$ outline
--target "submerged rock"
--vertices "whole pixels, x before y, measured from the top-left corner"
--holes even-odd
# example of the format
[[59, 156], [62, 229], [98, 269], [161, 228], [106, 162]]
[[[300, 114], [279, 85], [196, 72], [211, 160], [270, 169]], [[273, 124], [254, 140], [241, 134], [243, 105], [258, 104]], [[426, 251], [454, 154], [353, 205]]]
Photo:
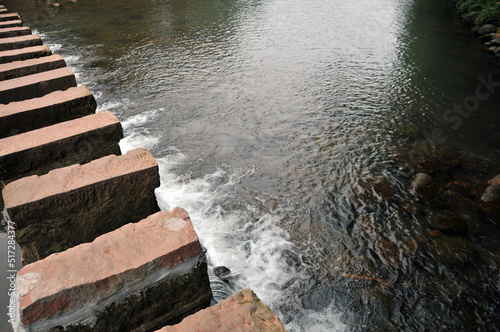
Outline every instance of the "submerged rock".
[[488, 42], [492, 40], [495, 35], [494, 33], [490, 33], [482, 35], [479, 37], [482, 42]]
[[485, 190], [484, 194], [481, 196], [481, 200], [485, 202], [496, 202], [500, 200], [500, 174], [487, 181], [488, 185]]
[[448, 147], [441, 147], [432, 152], [432, 157], [440, 164], [446, 166], [450, 166], [452, 167], [459, 166], [461, 162], [459, 154], [453, 149]]
[[231, 270], [228, 268], [224, 266], [218, 266], [214, 268], [214, 274], [225, 283], [229, 283], [228, 277], [229, 278], [231, 274]]
[[488, 185], [500, 188], [500, 174], [491, 179], [487, 181]]
[[385, 182], [378, 180], [377, 179], [373, 185], [373, 188], [376, 193], [381, 196], [382, 199], [387, 201], [391, 199], [393, 197], [393, 193], [390, 187]]
[[488, 186], [485, 190], [485, 191], [481, 197], [481, 200], [485, 202], [495, 202], [499, 200], [500, 198], [500, 189], [494, 186]]
[[462, 233], [466, 231], [467, 227], [464, 222], [463, 222], [452, 212], [448, 210], [444, 210], [436, 213], [429, 218], [428, 221], [429, 226], [437, 230], [447, 233]]
[[417, 215], [422, 214], [424, 210], [424, 206], [420, 203], [412, 199], [407, 199], [401, 203], [401, 208], [405, 211], [411, 215]]
[[500, 38], [495, 38], [497, 39], [493, 39], [489, 42], [494, 46], [500, 46]]
[[474, 173], [481, 172], [487, 172], [490, 167], [490, 163], [488, 159], [479, 158], [475, 156], [467, 155], [462, 155], [461, 158], [461, 168], [465, 170], [473, 171]]
[[444, 234], [440, 231], [438, 230], [434, 230], [430, 232], [429, 231], [429, 235], [432, 237], [439, 237], [443, 235]]
[[432, 177], [429, 175], [425, 173], [418, 173], [415, 177], [412, 183], [410, 191], [412, 194], [416, 194], [422, 191], [423, 188], [429, 185], [432, 181]]
[[484, 25], [477, 30], [477, 34], [482, 35], [490, 33], [493, 33], [497, 31], [497, 28], [492, 24], [488, 24]]
[[497, 46], [492, 46], [488, 48], [488, 52], [489, 51], [493, 53], [496, 53], [499, 49], [499, 47]]
[[443, 237], [434, 238], [429, 247], [429, 253], [434, 260], [438, 263], [446, 266], [451, 267], [465, 264], [472, 261], [477, 256], [477, 252], [473, 244], [469, 241], [461, 237], [453, 236], [455, 237]]
[[471, 190], [466, 183], [465, 183], [458, 181], [454, 181], [446, 184], [443, 188], [445, 191], [449, 192], [450, 195], [458, 195], [467, 197], [471, 195]]

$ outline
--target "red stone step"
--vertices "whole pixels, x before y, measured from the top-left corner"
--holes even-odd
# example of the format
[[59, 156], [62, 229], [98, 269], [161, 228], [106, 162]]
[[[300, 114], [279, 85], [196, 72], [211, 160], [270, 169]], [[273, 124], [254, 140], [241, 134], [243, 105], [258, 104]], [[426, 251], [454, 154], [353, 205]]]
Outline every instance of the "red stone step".
[[92, 93], [81, 85], [80, 87], [74, 87], [64, 91], [56, 91], [42, 97], [18, 102], [14, 102], [7, 105], [0, 105], [0, 139], [6, 137], [37, 129], [89, 115], [95, 112], [97, 105]]
[[[154, 191], [160, 184], [157, 164], [151, 153], [143, 149], [135, 149], [122, 156], [107, 156], [83, 165], [74, 165], [53, 170], [43, 176], [29, 176], [7, 184], [2, 192], [5, 207], [11, 219], [16, 225], [16, 240], [21, 247], [23, 264], [42, 259], [53, 253], [63, 251], [76, 245], [92, 241], [97, 237], [131, 222], [137, 222], [159, 210]], [[84, 140], [76, 144], [80, 149], [84, 149], [88, 141]]]
[[20, 20], [20, 18], [19, 14], [15, 13], [9, 13], [5, 14], [0, 14], [0, 22], [15, 20]]
[[12, 79], [0, 82], [0, 104], [9, 104], [7, 103], [28, 99], [41, 97], [52, 92], [60, 90], [63, 91], [76, 86], [76, 80], [72, 71], [69, 68], [65, 67], [44, 72]]
[[193, 331], [202, 332], [227, 331], [256, 332], [254, 331], [271, 332], [286, 332], [283, 324], [277, 316], [272, 312], [270, 308], [263, 304], [253, 291], [247, 288], [235, 294], [223, 301], [209, 308], [205, 309], [185, 318], [182, 322], [176, 325], [165, 327], [155, 332], [189, 332]]
[[59, 55], [53, 55], [44, 57], [12, 62], [4, 64], [0, 64], [0, 81], [11, 79], [34, 74], [55, 69], [66, 67], [66, 64], [63, 58]]
[[212, 295], [209, 283], [205, 256], [188, 214], [183, 209], [177, 208], [169, 212], [159, 212], [137, 223], [129, 224], [97, 238], [92, 242], [80, 245], [23, 267], [18, 273], [19, 305], [18, 316], [24, 329], [32, 331], [46, 331], [58, 326], [64, 326], [64, 331], [149, 331], [209, 305]]
[[21, 20], [11, 20], [9, 21], [0, 22], [0, 28], [18, 27], [24, 26]]
[[25, 133], [0, 139], [0, 179], [6, 183], [22, 177], [35, 174], [39, 175], [44, 174], [55, 168], [68, 166], [76, 163], [81, 164], [112, 154], [120, 154], [120, 149], [118, 143], [123, 137], [122, 127], [119, 121], [110, 111], [94, 114], [77, 119], [60, 123]]
[[0, 27], [0, 38], [14, 37], [19, 36], [30, 35], [32, 30], [28, 27], [19, 26], [17, 27]]
[[0, 51], [4, 51], [24, 48], [29, 47], [43, 45], [42, 40], [36, 35], [27, 35], [23, 36], [4, 38], [0, 38]]
[[19, 49], [18, 50], [0, 51], [0, 64], [6, 63], [14, 61], [20, 61], [28, 59], [37, 58], [50, 55], [52, 54], [50, 50], [47, 46], [41, 45], [42, 46], [37, 46]]

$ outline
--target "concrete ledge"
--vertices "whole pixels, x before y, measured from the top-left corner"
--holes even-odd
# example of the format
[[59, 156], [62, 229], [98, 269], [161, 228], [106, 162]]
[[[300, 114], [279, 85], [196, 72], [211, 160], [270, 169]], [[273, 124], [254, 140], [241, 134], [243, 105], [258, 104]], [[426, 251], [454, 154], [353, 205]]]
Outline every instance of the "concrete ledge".
[[32, 176], [23, 178], [6, 185], [2, 192], [6, 209], [12, 221], [16, 223], [16, 240], [21, 247], [23, 264], [29, 263], [44, 258], [53, 253], [62, 251], [82, 243], [91, 242], [97, 237], [131, 222], [136, 222], [143, 219], [159, 210], [154, 191], [160, 184], [157, 163], [150, 153], [143, 149], [135, 149], [122, 156], [108, 156], [83, 165], [74, 165], [54, 170], [43, 176]]
[[69, 68], [65, 67], [44, 72], [17, 78], [0, 82], [0, 104], [7, 104], [11, 102], [41, 97], [52, 92], [60, 90], [63, 91], [71, 87], [76, 87], [76, 80], [74, 74]]
[[18, 272], [18, 296], [20, 324], [25, 328], [36, 331], [42, 326], [44, 331], [50, 330], [65, 331], [147, 331], [201, 307], [206, 307], [210, 302], [212, 295], [210, 290], [204, 253], [188, 215], [183, 209], [177, 208], [169, 212], [159, 212], [135, 224], [128, 224], [114, 231], [96, 238], [93, 242], [80, 245], [26, 266]]
[[0, 51], [19, 49], [29, 47], [43, 45], [42, 40], [36, 35], [27, 35], [23, 36], [4, 38], [0, 38]]
[[6, 137], [45, 127], [66, 121], [89, 115], [95, 112], [97, 105], [92, 93], [81, 85], [80, 87], [74, 87], [64, 91], [56, 91], [42, 97], [18, 102], [13, 102], [7, 105], [0, 105], [0, 139]]
[[43, 46], [37, 46], [25, 48], [19, 50], [1, 51], [0, 54], [0, 63], [6, 63], [14, 61], [19, 61], [51, 55], [52, 54], [50, 50], [47, 46], [41, 45]]
[[11, 27], [3, 28], [5, 27], [0, 27], [0, 38], [4, 38], [29, 35], [31, 34], [31, 29], [28, 27]]
[[0, 81], [12, 79], [20, 77], [34, 74], [42, 72], [66, 67], [66, 64], [63, 58], [59, 55], [53, 55], [49, 56], [21, 61], [17, 61], [4, 64], [0, 64]]
[[178, 325], [164, 327], [156, 332], [188, 332], [195, 331], [199, 332], [230, 331], [236, 331], [255, 332], [259, 331], [268, 332], [286, 332], [284, 326], [277, 316], [264, 304], [260, 300], [251, 289], [244, 289], [218, 304], [206, 309], [186, 318]]
[[110, 111], [101, 113], [92, 115], [46, 127], [14, 136], [0, 139], [0, 181], [9, 182], [25, 176], [36, 174], [41, 175], [46, 173], [55, 168], [63, 167], [75, 164], [82, 164], [112, 154], [120, 154], [120, 149], [118, 143], [124, 136], [120, 122]]
[[20, 20], [20, 18], [19, 14], [15, 13], [9, 13], [5, 14], [0, 14], [0, 22], [15, 20]]
[[10, 21], [0, 22], [0, 28], [18, 27], [22, 27], [23, 25], [22, 21], [20, 20], [14, 20]]

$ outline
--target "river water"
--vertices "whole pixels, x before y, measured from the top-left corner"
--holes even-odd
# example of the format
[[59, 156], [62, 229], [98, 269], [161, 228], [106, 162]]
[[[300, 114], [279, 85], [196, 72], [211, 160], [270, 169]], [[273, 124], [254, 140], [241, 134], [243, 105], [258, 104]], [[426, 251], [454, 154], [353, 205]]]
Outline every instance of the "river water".
[[[481, 98], [475, 97], [479, 85], [486, 81], [500, 82], [498, 61], [484, 51], [468, 29], [461, 26], [447, 1], [407, 0], [312, 1], [282, 0], [145, 0], [141, 1], [81, 0], [76, 4], [63, 0], [54, 8], [47, 1], [2, 1], [9, 9], [16, 10], [54, 52], [63, 55], [81, 85], [87, 86], [96, 96], [100, 111], [110, 110], [121, 119], [126, 138], [120, 143], [123, 152], [140, 146], [149, 149], [160, 163], [161, 185], [156, 194], [162, 210], [180, 206], [188, 210], [203, 245], [207, 248], [210, 269], [223, 264], [233, 272], [228, 285], [211, 276], [215, 298], [219, 301], [235, 291], [249, 287], [278, 314], [289, 331], [456, 331], [472, 330], [495, 331], [500, 329], [500, 220], [494, 207], [481, 205], [479, 200], [488, 180], [500, 172], [500, 86], [481, 87]], [[410, 195], [412, 176], [424, 170], [435, 178], [434, 187], [425, 195]], [[462, 229], [434, 225], [430, 220], [443, 214], [460, 223]], [[441, 228], [444, 234], [433, 238], [428, 233]], [[0, 283], [4, 304], [8, 285]], [[464, 105], [466, 111], [452, 112], [454, 105]], [[0, 331], [9, 327], [1, 318]]]

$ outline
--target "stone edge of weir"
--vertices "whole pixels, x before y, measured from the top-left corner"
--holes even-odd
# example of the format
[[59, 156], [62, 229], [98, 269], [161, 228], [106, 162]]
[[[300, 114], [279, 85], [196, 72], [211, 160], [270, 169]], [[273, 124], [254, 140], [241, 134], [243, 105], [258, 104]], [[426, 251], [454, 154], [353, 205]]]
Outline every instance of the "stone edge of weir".
[[[135, 167], [112, 165], [113, 160], [124, 160], [138, 153], [151, 155], [146, 149], [135, 149], [122, 156], [117, 143], [123, 136], [120, 122], [107, 112], [108, 121], [104, 128], [115, 128], [113, 135], [105, 139], [98, 124], [100, 116], [94, 115], [97, 105], [93, 96], [84, 86], [78, 86], [62, 57], [53, 54], [28, 27], [23, 27], [19, 14], [7, 12], [1, 5], [0, 24], [0, 88], [0, 151], [13, 156], [22, 152], [23, 158], [12, 158], [8, 163], [0, 159], [0, 205], [4, 205], [14, 227], [16, 240], [21, 242], [23, 252], [30, 252], [27, 264], [17, 272], [16, 291], [11, 294], [17, 308], [16, 316], [10, 320], [15, 331], [77, 330], [83, 328], [92, 331], [190, 331], [195, 327], [201, 331], [236, 329], [244, 331], [285, 331], [282, 321], [250, 290], [246, 289], [211, 307], [212, 295], [208, 279], [206, 256], [187, 212], [180, 207], [168, 212], [160, 212], [153, 191], [159, 183], [158, 166], [148, 167], [147, 180], [133, 182], [138, 190], [152, 192], [149, 210], [121, 223], [109, 224], [109, 219], [121, 219], [99, 205], [94, 212], [93, 234], [79, 242], [60, 244], [63, 232], [86, 233], [88, 229], [82, 219], [88, 207], [85, 203], [102, 200], [114, 208], [119, 207], [126, 214], [137, 207], [131, 204], [118, 205], [127, 193], [134, 198], [126, 184], [115, 180], [138, 174]], [[2, 176], [7, 170], [31, 163], [30, 158], [48, 161], [48, 167], [29, 167], [18, 174]], [[47, 245], [39, 244], [45, 241], [53, 248], [40, 255]], [[114, 197], [109, 187], [125, 194]], [[54, 82], [57, 77], [69, 77], [64, 81]], [[38, 84], [49, 88], [35, 91]], [[50, 131], [62, 130], [52, 137]], [[11, 142], [16, 144], [17, 149], [12, 150]], [[109, 225], [99, 228], [99, 222]], [[64, 222], [68, 228], [59, 229]], [[54, 217], [54, 223], [46, 222]]]
[[[155, 326], [150, 326], [151, 317], [162, 323], [181, 316], [193, 309], [210, 305], [211, 296], [205, 256], [187, 213], [183, 209], [177, 208], [169, 212], [158, 212], [137, 223], [131, 223], [97, 238], [93, 242], [80, 245], [25, 266], [18, 273], [19, 314], [21, 326], [31, 326], [32, 330], [47, 329], [62, 326], [66, 331], [77, 330], [88, 322], [96, 325], [97, 330], [103, 330], [115, 317], [106, 317], [106, 311], [113, 305], [113, 316], [122, 317], [121, 322], [113, 322], [114, 325], [124, 325], [131, 329], [147, 330]], [[156, 297], [155, 306], [166, 308], [160, 317], [152, 317], [148, 293], [163, 292], [175, 292], [177, 296], [173, 298], [168, 296]], [[128, 315], [133, 309], [134, 315]], [[198, 297], [193, 301], [192, 296]]]

